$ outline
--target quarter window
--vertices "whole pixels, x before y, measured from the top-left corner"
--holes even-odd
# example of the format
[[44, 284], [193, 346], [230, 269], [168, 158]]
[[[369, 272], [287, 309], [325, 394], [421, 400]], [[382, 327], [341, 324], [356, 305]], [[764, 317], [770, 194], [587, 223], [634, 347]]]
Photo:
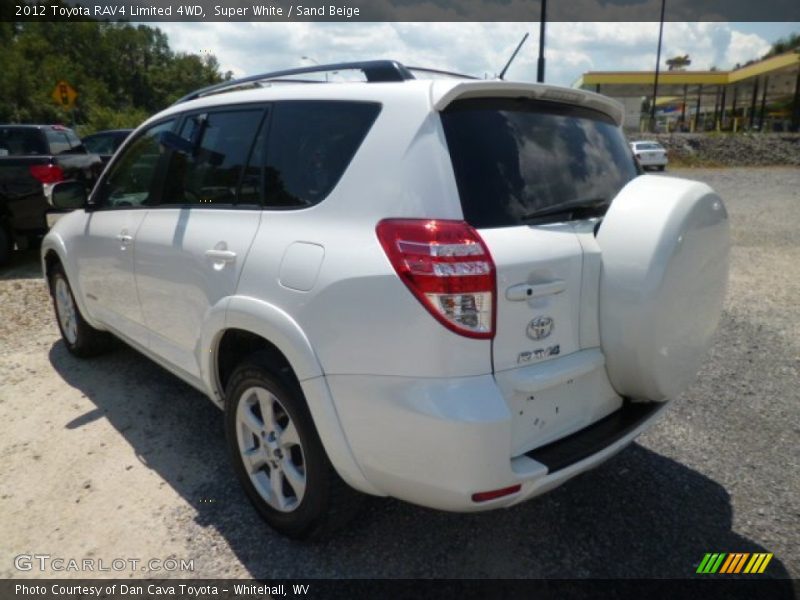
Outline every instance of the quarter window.
[[61, 131], [46, 130], [46, 135], [49, 145], [51, 154], [56, 155], [68, 152], [71, 148], [69, 141], [65, 133]]
[[311, 206], [323, 200], [337, 184], [375, 120], [380, 109], [379, 104], [358, 102], [326, 101], [294, 101], [290, 102], [279, 102], [274, 105], [266, 156], [266, 169], [264, 174], [266, 191], [266, 205], [271, 208], [290, 208]]
[[80, 138], [71, 130], [65, 130], [65, 134], [72, 149], [79, 149], [82, 145]]

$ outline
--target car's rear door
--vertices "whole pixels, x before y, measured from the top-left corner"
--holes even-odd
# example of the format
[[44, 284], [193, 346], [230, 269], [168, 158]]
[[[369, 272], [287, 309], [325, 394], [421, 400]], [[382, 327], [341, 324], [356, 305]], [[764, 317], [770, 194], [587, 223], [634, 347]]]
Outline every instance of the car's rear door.
[[[168, 152], [168, 161], [159, 203], [148, 212], [137, 234], [135, 264], [137, 288], [145, 321], [150, 333], [150, 350], [193, 377], [199, 377], [199, 356], [207, 350], [200, 347], [202, 328], [211, 310], [235, 291], [243, 264], [259, 225], [261, 211], [263, 180], [261, 153], [269, 109], [263, 105], [239, 108], [220, 109], [185, 115], [179, 130], [181, 142]], [[257, 153], [252, 158], [253, 168], [247, 168], [252, 152]]]
[[[478, 230], [494, 259], [497, 276], [496, 332], [492, 348], [493, 368], [512, 412], [512, 454], [516, 454], [569, 433], [614, 410], [618, 399], [611, 391], [607, 394], [590, 389], [591, 381], [582, 381], [581, 376], [602, 371], [603, 359], [599, 346], [596, 316], [600, 258], [594, 242], [592, 218], [602, 216], [604, 209], [601, 200], [610, 201], [637, 172], [626, 144], [613, 120], [597, 111], [568, 104], [531, 99], [485, 97], [456, 100], [443, 109], [441, 116], [466, 222]], [[585, 201], [586, 208], [558, 211], [558, 205]], [[561, 385], [575, 382], [574, 390]]]

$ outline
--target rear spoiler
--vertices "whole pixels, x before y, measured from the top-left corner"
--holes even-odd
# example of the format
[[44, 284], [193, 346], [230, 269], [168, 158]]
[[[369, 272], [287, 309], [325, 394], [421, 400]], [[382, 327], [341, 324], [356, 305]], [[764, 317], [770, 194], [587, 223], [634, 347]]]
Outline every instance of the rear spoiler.
[[435, 110], [442, 111], [454, 101], [458, 99], [494, 97], [526, 97], [587, 107], [601, 112], [611, 117], [618, 126], [622, 124], [624, 113], [622, 104], [606, 96], [582, 90], [531, 83], [509, 82], [494, 80], [472, 81], [453, 84], [449, 82], [435, 81], [432, 86], [432, 103]]

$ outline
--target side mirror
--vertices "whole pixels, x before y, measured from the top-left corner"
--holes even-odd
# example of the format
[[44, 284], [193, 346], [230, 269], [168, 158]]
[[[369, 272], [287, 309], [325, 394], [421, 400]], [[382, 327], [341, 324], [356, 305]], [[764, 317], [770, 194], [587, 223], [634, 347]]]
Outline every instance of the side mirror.
[[68, 180], [49, 185], [45, 191], [48, 201], [53, 208], [61, 210], [72, 210], [84, 207], [87, 203], [87, 196], [85, 184], [81, 182], [73, 180]]

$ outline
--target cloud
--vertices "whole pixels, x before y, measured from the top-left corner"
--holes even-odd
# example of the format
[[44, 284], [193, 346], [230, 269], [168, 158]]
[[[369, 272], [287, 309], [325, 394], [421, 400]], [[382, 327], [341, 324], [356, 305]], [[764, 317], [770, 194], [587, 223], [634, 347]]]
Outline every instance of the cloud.
[[[389, 58], [411, 65], [426, 66], [491, 77], [500, 71], [524, 33], [532, 34], [508, 73], [508, 79], [535, 80], [538, 52], [538, 23], [345, 23], [208, 22], [204, 23], [168, 23], [158, 24], [168, 35], [173, 49], [189, 52], [207, 51], [216, 55], [223, 69], [233, 71], [236, 76], [282, 69], [311, 63], [300, 58], [306, 56], [321, 63]], [[560, 23], [547, 24], [546, 50], [548, 82], [567, 86], [587, 70], [640, 70], [654, 68], [659, 23], [648, 22]], [[667, 58], [681, 54], [690, 54], [693, 69], [726, 68], [760, 57], [771, 45], [759, 35], [737, 31], [731, 24], [667, 22], [664, 27], [662, 66]]]
[[730, 64], [743, 64], [755, 57], [760, 57], [769, 50], [771, 45], [756, 34], [745, 34], [732, 30], [730, 43], [726, 52], [726, 61]]

